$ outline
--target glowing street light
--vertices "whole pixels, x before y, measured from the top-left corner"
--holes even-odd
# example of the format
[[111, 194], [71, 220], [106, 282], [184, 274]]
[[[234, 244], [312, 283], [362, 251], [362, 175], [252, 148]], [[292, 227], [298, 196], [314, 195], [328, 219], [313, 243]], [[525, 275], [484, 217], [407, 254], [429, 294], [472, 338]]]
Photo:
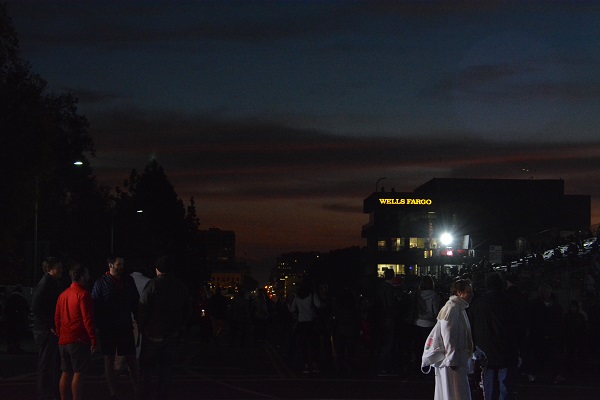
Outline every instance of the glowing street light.
[[446, 232], [447, 233], [443, 233], [440, 237], [440, 240], [443, 245], [446, 246], [450, 245], [452, 243], [453, 239], [451, 234]]

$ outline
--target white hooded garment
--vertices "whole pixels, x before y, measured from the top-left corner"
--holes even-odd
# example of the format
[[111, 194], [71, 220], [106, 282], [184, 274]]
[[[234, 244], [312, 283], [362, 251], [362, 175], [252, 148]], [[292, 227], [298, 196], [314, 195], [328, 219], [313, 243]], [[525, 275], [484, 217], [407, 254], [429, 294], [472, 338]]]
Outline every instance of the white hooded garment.
[[[471, 368], [471, 358], [473, 354], [473, 345], [469, 321], [465, 310], [469, 306], [467, 301], [457, 296], [451, 296], [438, 315], [441, 326], [441, 333], [446, 351], [446, 355], [439, 368], [435, 368], [436, 374], [435, 381], [436, 382], [434, 400], [471, 400], [471, 395], [468, 378]], [[454, 371], [449, 367], [457, 367]]]

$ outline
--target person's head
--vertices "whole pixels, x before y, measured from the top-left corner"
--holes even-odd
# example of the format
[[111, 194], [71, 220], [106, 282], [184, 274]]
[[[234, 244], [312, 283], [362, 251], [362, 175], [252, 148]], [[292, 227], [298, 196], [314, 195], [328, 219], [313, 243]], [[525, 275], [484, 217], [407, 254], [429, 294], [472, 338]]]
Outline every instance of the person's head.
[[426, 275], [421, 278], [421, 282], [420, 283], [419, 288], [421, 291], [428, 290], [434, 290], [434, 282], [432, 277], [428, 275]]
[[61, 279], [63, 271], [62, 264], [58, 258], [54, 257], [48, 257], [42, 263], [42, 268], [45, 273], [47, 273], [56, 279]]
[[169, 256], [160, 256], [155, 262], [155, 267], [158, 275], [171, 272], [172, 268], [172, 263]]
[[492, 290], [501, 291], [503, 288], [503, 283], [502, 279], [498, 273], [493, 273], [489, 275], [488, 275], [486, 279], [486, 284], [487, 290]]
[[76, 262], [70, 269], [69, 274], [73, 283], [77, 283], [81, 285], [86, 286], [89, 280], [89, 272], [87, 268]]
[[113, 276], [117, 276], [115, 277], [121, 276], [124, 272], [125, 268], [124, 263], [124, 258], [113, 254], [114, 255], [110, 255], [107, 259], [107, 263], [109, 268], [109, 273]]
[[395, 274], [393, 269], [389, 268], [384, 270], [384, 279], [387, 281], [391, 280], [394, 278]]
[[472, 283], [471, 280], [467, 279], [460, 278], [453, 283], [451, 287], [451, 294], [459, 297], [465, 300], [469, 303], [471, 302], [473, 295]]

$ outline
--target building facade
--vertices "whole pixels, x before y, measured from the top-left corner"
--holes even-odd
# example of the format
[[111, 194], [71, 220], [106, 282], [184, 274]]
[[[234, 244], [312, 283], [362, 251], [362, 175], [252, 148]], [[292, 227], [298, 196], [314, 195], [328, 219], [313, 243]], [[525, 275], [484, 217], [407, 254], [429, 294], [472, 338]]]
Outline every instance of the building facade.
[[211, 228], [204, 230], [199, 231], [200, 254], [203, 262], [210, 271], [220, 271], [230, 269], [236, 266], [235, 249], [235, 232], [228, 230], [222, 230], [218, 228]]
[[440, 268], [450, 268], [455, 265], [480, 261], [484, 258], [499, 263], [504, 255], [510, 254], [539, 245], [535, 241], [544, 237], [543, 232], [554, 232], [564, 234], [590, 230], [591, 212], [591, 199], [589, 195], [565, 195], [563, 180], [503, 180], [481, 179], [444, 179], [434, 178], [411, 192], [374, 192], [364, 200], [363, 211], [369, 215], [369, 221], [362, 229], [362, 236], [367, 242], [366, 246], [371, 270], [380, 274], [383, 269], [392, 268], [399, 274], [419, 274], [439, 272]]

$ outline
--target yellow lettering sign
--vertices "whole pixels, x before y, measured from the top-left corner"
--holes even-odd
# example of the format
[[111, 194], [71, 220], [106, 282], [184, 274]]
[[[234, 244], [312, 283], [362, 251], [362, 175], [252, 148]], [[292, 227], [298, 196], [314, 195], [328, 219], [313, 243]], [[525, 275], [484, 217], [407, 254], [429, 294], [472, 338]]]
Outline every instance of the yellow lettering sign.
[[432, 199], [423, 199], [403, 198], [397, 199], [387, 198], [380, 198], [379, 200], [381, 205], [432, 205]]

